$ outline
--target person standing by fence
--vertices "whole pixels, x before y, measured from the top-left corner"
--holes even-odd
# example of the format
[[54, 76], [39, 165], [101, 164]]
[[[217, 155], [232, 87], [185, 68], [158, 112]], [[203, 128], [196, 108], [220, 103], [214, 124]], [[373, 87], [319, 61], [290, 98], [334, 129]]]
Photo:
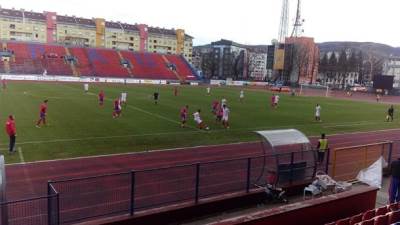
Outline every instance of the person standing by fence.
[[389, 199], [390, 203], [399, 202], [400, 200], [400, 158], [398, 158], [398, 159], [392, 162], [390, 166], [390, 171], [391, 177], [389, 189]]
[[328, 140], [325, 135], [324, 132], [322, 135], [321, 133], [321, 138], [319, 139], [317, 147], [318, 151], [318, 163], [321, 164], [323, 163], [325, 156], [325, 152], [329, 150], [328, 145]]
[[5, 126], [7, 134], [8, 134], [10, 140], [9, 143], [9, 152], [10, 154], [15, 152], [14, 147], [15, 147], [16, 137], [16, 128], [15, 124], [14, 117], [13, 115], [9, 115], [8, 120], [6, 122], [6, 126]]

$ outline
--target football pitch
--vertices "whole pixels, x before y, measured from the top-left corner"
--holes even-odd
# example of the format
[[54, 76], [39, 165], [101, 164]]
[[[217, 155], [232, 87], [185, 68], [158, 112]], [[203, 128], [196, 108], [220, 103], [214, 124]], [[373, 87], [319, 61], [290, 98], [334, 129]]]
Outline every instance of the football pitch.
[[[174, 96], [173, 86], [162, 86], [98, 84], [90, 84], [89, 93], [84, 93], [82, 84], [60, 83], [34, 83], [10, 82], [5, 91], [0, 91], [0, 121], [3, 126], [3, 132], [0, 132], [0, 151], [5, 155], [7, 163], [13, 163], [119, 153], [145, 151], [169, 148], [251, 141], [260, 140], [252, 131], [273, 129], [296, 128], [308, 135], [319, 135], [322, 131], [327, 134], [396, 128], [400, 125], [396, 120], [392, 123], [384, 122], [388, 105], [335, 99], [322, 97], [304, 97], [281, 94], [279, 107], [275, 110], [270, 107], [271, 93], [264, 90], [245, 90], [245, 98], [243, 102], [239, 101], [239, 88], [212, 87], [211, 96], [207, 96], [205, 87], [180, 86], [178, 96]], [[225, 97], [231, 110], [230, 118], [231, 128], [226, 130], [219, 124], [215, 123], [215, 119], [211, 112], [211, 104], [213, 100], [220, 100]], [[17, 154], [7, 154], [8, 137], [4, 130], [4, 124], [9, 114], [15, 115], [17, 130]], [[112, 119], [113, 101], [122, 92], [128, 92], [128, 104], [123, 107], [122, 118]], [[48, 108], [48, 126], [36, 129], [35, 124], [39, 116], [39, 106], [44, 99], [49, 99]], [[210, 131], [197, 130], [191, 114], [198, 109], [202, 109], [202, 118], [210, 127]], [[188, 127], [180, 128], [179, 108], [189, 104], [189, 114]], [[321, 106], [322, 123], [314, 122], [315, 106], [318, 102]], [[106, 98], [104, 107], [99, 107], [97, 96], [100, 90], [104, 90]], [[152, 97], [155, 90], [160, 92], [159, 104], [155, 105]]]

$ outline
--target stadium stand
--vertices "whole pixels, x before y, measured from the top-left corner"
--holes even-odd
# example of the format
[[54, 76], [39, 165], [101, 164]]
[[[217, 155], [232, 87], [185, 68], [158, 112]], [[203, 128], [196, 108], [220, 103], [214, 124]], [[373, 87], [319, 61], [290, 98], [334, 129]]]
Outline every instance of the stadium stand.
[[[39, 72], [36, 68], [35, 70], [35, 64], [34, 66], [33, 60], [28, 50], [27, 45], [28, 44], [16, 43], [7, 43], [8, 48], [13, 54], [10, 64], [10, 72], [12, 73], [21, 74], [38, 74]], [[40, 72], [41, 74], [43, 71]]]
[[71, 65], [66, 62], [65, 57], [67, 55], [66, 50], [63, 46], [57, 46], [43, 45], [44, 50], [43, 59], [43, 65], [45, 69], [46, 69], [48, 74], [57, 75], [73, 74], [71, 67]]
[[334, 222], [327, 223], [324, 225], [386, 225], [397, 224], [400, 220], [400, 216], [399, 203], [394, 203], [392, 204], [375, 209], [372, 209], [360, 214], [338, 220]]
[[[191, 67], [189, 63], [182, 56], [176, 55], [166, 55], [154, 53], [147, 53], [127, 51], [121, 51], [102, 48], [70, 47], [66, 46], [19, 42], [6, 42], [0, 44], [3, 48], [2, 54], [10, 53], [10, 62], [3, 61], [0, 66], [0, 73], [21, 74], [35, 74], [42, 75], [45, 70], [47, 75], [86, 76], [91, 76], [108, 77], [154, 79], [177, 80], [183, 81], [190, 80], [197, 80], [196, 72]], [[9, 69], [5, 68], [9, 62]], [[5, 50], [3, 46], [7, 46]]]
[[120, 60], [119, 56], [115, 50], [101, 49], [90, 48], [86, 49], [87, 53], [89, 54], [87, 54], [92, 65], [96, 76], [121, 77], [129, 77], [130, 75], [127, 69], [122, 66], [121, 62], [121, 58]]
[[72, 47], [74, 48], [69, 48], [69, 50], [72, 56], [74, 56], [76, 59], [76, 65], [75, 65], [78, 72], [78, 75], [85, 76], [93, 76], [94, 74], [94, 72], [91, 64], [84, 48], [76, 47]]
[[121, 55], [132, 65], [132, 70], [133, 76], [137, 78], [160, 79], [175, 80], [179, 80], [172, 71], [168, 69], [163, 60], [161, 55], [153, 53], [137, 53], [126, 51], [121, 51]]
[[[11, 55], [11, 54], [7, 49], [5, 44], [3, 47], [3, 43], [0, 42], [0, 48], [1, 46], [0, 52], [0, 56], [2, 60], [3, 58], [7, 57], [9, 59]], [[9, 65], [9, 62], [5, 60], [4, 61], [0, 63], [0, 73], [6, 73], [6, 64]]]
[[166, 55], [167, 60], [176, 66], [176, 71], [180, 77], [185, 80], [196, 80], [196, 78], [194, 75], [193, 71], [189, 65], [184, 63], [182, 56], [176, 55]]

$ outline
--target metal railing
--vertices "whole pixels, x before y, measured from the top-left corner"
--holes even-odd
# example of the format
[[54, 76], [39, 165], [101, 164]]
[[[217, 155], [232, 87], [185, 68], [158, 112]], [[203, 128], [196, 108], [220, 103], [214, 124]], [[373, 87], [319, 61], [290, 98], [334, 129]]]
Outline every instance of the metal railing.
[[[49, 186], [59, 193], [59, 224], [68, 224], [113, 215], [123, 215], [128, 214], [133, 215], [138, 212], [176, 206], [180, 204], [193, 205], [211, 198], [220, 197], [225, 194], [248, 193], [257, 188], [254, 184], [262, 185], [266, 183], [266, 177], [269, 173], [285, 177], [285, 179], [275, 179], [277, 184], [283, 185], [298, 181], [309, 180], [315, 176], [315, 151], [309, 151], [248, 158], [243, 158], [182, 165], [152, 169], [138, 170], [133, 170], [129, 172], [65, 180], [49, 181]], [[287, 166], [287, 170], [281, 169], [277, 166], [277, 162]], [[303, 167], [294, 167], [300, 162], [304, 163]]]
[[316, 170], [321, 170], [337, 176], [341, 173], [339, 169], [341, 160], [339, 154], [355, 154], [363, 157], [365, 161], [363, 165], [381, 155], [390, 163], [391, 159], [399, 154], [394, 150], [392, 154], [393, 142], [384, 142], [375, 144], [336, 149], [326, 154], [324, 164], [316, 165], [316, 151], [305, 151], [263, 156], [198, 163], [142, 170], [134, 170], [126, 172], [81, 178], [52, 181], [48, 181], [48, 195], [43, 197], [1, 203], [1, 225], [15, 225], [20, 224], [33, 225], [46, 224], [51, 225], [68, 224], [106, 217], [112, 215], [131, 215], [148, 210], [154, 210], [166, 207], [174, 207], [182, 204], [186, 206], [193, 205], [227, 194], [242, 194], [249, 193], [258, 188], [254, 184], [261, 185], [271, 183], [283, 187], [310, 180], [315, 176]]
[[57, 205], [59, 194], [52, 194], [50, 195], [14, 201], [0, 203], [1, 211], [1, 217], [0, 224], [3, 225], [58, 225], [57, 215], [59, 211], [54, 205]]

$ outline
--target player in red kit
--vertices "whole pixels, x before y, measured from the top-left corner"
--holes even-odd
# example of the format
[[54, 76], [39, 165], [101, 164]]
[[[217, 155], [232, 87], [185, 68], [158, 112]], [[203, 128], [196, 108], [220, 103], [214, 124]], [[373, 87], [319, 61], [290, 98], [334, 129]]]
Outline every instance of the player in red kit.
[[212, 104], [212, 112], [215, 116], [216, 115], [219, 107], [219, 101], [218, 100], [214, 100]]
[[216, 113], [216, 123], [218, 123], [222, 121], [223, 115], [223, 107], [221, 105], [223, 104], [219, 105], [218, 105]]
[[121, 102], [119, 98], [118, 98], [114, 100], [114, 107], [113, 118], [117, 118], [121, 116], [121, 112], [122, 108], [121, 106]]
[[15, 124], [14, 117], [13, 115], [9, 115], [9, 117], [6, 123], [6, 127], [5, 125], [6, 131], [10, 139], [9, 146], [9, 152], [10, 154], [15, 152], [14, 147], [15, 147], [16, 137], [16, 128]]
[[46, 120], [47, 110], [47, 106], [48, 100], [44, 100], [44, 101], [40, 106], [40, 117], [36, 124], [36, 127], [40, 128], [41, 123], [43, 123], [43, 125], [46, 125]]
[[102, 89], [98, 95], [99, 103], [100, 106], [103, 106], [104, 104], [104, 99], [105, 95], [103, 91]]
[[186, 106], [182, 108], [180, 112], [181, 122], [181, 127], [184, 128], [185, 128], [185, 123], [186, 125], [188, 110], [189, 106], [187, 104]]

